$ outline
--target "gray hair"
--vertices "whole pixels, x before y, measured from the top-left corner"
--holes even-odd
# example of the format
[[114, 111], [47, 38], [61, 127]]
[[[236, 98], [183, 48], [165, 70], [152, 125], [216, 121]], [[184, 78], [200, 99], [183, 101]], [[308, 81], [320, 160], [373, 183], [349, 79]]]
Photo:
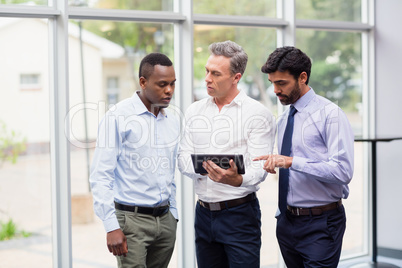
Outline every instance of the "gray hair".
[[242, 76], [246, 68], [248, 59], [248, 56], [241, 46], [234, 42], [229, 40], [222, 42], [217, 42], [213, 43], [209, 46], [209, 50], [211, 54], [225, 57], [230, 58], [230, 70], [232, 74], [240, 73]]

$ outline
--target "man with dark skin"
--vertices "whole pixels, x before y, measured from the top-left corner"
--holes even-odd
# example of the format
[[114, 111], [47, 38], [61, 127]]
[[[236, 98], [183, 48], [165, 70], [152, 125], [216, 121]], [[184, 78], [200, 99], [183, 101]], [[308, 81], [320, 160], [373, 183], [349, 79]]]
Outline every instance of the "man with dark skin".
[[117, 259], [119, 268], [138, 267], [167, 267], [174, 249], [178, 216], [175, 197], [176, 189], [174, 178], [175, 163], [180, 132], [180, 122], [178, 118], [168, 107], [174, 93], [176, 78], [172, 63], [168, 57], [160, 53], [151, 53], [141, 61], [139, 73], [139, 83], [141, 91], [134, 93], [133, 97], [122, 101], [108, 111], [99, 126], [97, 144], [91, 169], [90, 181], [94, 199], [94, 206], [97, 216], [103, 221], [107, 236], [107, 246], [109, 250]]

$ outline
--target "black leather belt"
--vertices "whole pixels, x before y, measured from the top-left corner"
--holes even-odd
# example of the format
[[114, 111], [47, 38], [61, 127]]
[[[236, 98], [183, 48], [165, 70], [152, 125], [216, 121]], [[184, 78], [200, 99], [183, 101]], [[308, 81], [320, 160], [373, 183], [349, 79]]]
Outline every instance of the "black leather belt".
[[287, 209], [291, 214], [299, 216], [311, 216], [309, 215], [316, 216], [321, 215], [323, 212], [335, 209], [342, 205], [342, 200], [338, 200], [340, 201], [332, 203], [322, 206], [313, 207], [307, 208], [295, 207], [291, 206], [287, 206]]
[[168, 205], [164, 206], [154, 207], [143, 207], [126, 205], [115, 202], [115, 208], [120, 210], [132, 212], [136, 212], [138, 213], [151, 215], [155, 217], [164, 215], [165, 214], [169, 211], [169, 207]]
[[235, 199], [219, 202], [205, 202], [201, 200], [198, 200], [198, 203], [205, 208], [209, 209], [211, 211], [219, 211], [225, 209], [234, 207], [251, 201], [256, 199], [256, 195], [255, 192], [254, 192], [242, 198]]

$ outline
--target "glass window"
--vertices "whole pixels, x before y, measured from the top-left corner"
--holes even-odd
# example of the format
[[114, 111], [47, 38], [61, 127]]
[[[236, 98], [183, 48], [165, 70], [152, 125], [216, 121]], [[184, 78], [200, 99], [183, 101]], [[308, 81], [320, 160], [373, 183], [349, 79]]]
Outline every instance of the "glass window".
[[0, 0], [0, 4], [10, 4], [27, 5], [48, 5], [48, 1], [46, 0]]
[[[69, 111], [71, 131], [70, 135], [71, 149], [71, 178], [73, 266], [78, 266], [81, 262], [92, 263], [94, 267], [116, 267], [116, 259], [107, 249], [103, 224], [93, 212], [92, 196], [89, 188], [88, 177], [97, 134], [98, 125], [111, 104], [133, 96], [134, 92], [140, 90], [138, 72], [140, 62], [145, 55], [154, 52], [161, 52], [169, 56], [173, 61], [173, 24], [163, 24], [104, 21], [70, 21], [69, 23], [69, 64], [70, 109]], [[171, 265], [177, 264], [177, 256], [171, 260]]]
[[347, 21], [361, 22], [361, 0], [296, 0], [296, 19], [319, 20]]
[[36, 90], [41, 89], [40, 75], [38, 74], [21, 74], [20, 77], [20, 89], [23, 90]]
[[193, 0], [193, 10], [195, 14], [205, 14], [228, 15], [256, 16], [276, 17], [276, 0], [256, 0], [252, 1], [246, 0], [237, 0], [235, 3], [231, 0], [214, 1], [206, 0]]
[[[297, 47], [304, 51], [312, 60], [312, 66], [311, 77], [309, 84], [314, 90], [318, 94], [329, 99], [340, 106], [346, 114], [352, 126], [355, 136], [361, 136], [363, 131], [362, 90], [362, 52], [361, 33], [319, 31], [311, 30], [298, 30], [296, 32], [296, 41]], [[355, 170], [353, 178], [350, 184], [350, 197], [344, 201], [348, 219], [348, 226], [344, 238], [342, 255], [346, 256], [364, 252], [364, 246], [367, 242], [364, 233], [364, 220], [367, 219], [367, 213], [364, 209], [366, 200], [364, 196], [364, 169], [363, 165], [364, 153], [362, 144], [355, 144]]]
[[124, 1], [118, 0], [73, 0], [68, 2], [70, 6], [86, 7], [108, 9], [136, 10], [161, 11], [173, 11], [173, 0], [151, 0], [153, 1], [145, 0], [122, 0]]
[[119, 83], [118, 77], [108, 77], [107, 80], [107, 102], [110, 106], [110, 104], [116, 104], [118, 101]]
[[[42, 91], [21, 91], [21, 82], [36, 83], [36, 75], [31, 76], [30, 74], [38, 74], [47, 79], [49, 73], [48, 61], [48, 30], [47, 19], [0, 18], [0, 40], [1, 46], [0, 83], [3, 90], [0, 91], [0, 233], [0, 267], [33, 267], [32, 264], [40, 264], [40, 267], [52, 267], [51, 181], [50, 151], [49, 102], [49, 86], [48, 79], [41, 80]], [[25, 77], [20, 74], [29, 74]]]
[[[246, 70], [239, 84], [239, 88], [244, 91], [251, 97], [258, 100], [264, 104], [270, 109], [272, 113], [276, 113], [276, 97], [274, 93], [268, 90], [269, 83], [266, 75], [260, 71], [261, 67], [265, 62], [268, 56], [276, 47], [276, 29], [271, 29], [244, 27], [233, 27], [206, 25], [194, 25], [194, 100], [198, 100], [207, 96], [205, 84], [204, 80], [205, 76], [205, 65], [210, 54], [208, 48], [211, 43], [231, 40], [241, 45], [248, 55], [248, 62]], [[274, 217], [277, 206], [277, 177], [272, 176], [261, 184], [258, 193], [262, 214], [262, 233], [261, 266], [268, 267], [272, 265], [277, 265], [279, 260], [279, 251], [275, 235], [276, 221]]]

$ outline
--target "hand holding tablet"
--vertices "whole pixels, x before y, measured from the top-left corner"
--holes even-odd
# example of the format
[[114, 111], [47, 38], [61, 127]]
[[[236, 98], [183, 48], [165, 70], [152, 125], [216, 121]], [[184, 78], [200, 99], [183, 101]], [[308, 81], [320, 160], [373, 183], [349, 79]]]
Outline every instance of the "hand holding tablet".
[[220, 167], [224, 169], [226, 169], [230, 168], [230, 158], [231, 160], [232, 158], [236, 165], [238, 170], [238, 174], [245, 174], [245, 168], [244, 164], [243, 155], [231, 154], [191, 154], [191, 156], [195, 172], [200, 174], [204, 174], [208, 173], [203, 167], [202, 165], [204, 161], [210, 160]]

